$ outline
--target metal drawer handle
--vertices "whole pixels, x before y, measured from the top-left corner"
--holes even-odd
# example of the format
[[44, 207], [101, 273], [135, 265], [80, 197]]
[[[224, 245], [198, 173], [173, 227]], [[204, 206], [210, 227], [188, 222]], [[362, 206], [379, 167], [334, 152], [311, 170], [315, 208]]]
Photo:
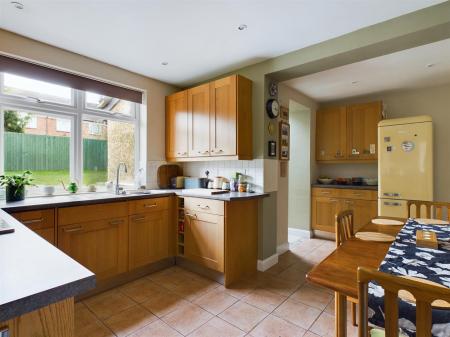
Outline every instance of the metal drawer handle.
[[334, 202], [338, 202], [338, 200], [336, 199], [329, 199], [329, 201]]
[[360, 193], [352, 193], [353, 196], [362, 196], [362, 194]]
[[27, 224], [25, 225], [30, 224], [39, 223], [43, 222], [44, 219], [42, 218], [38, 218], [40, 219], [34, 219], [23, 221], [23, 224]]
[[147, 208], [152, 208], [157, 206], [156, 202], [155, 204], [145, 204], [144, 207]]
[[384, 196], [397, 197], [401, 196], [400, 195], [399, 193], [383, 193]]
[[389, 206], [401, 206], [401, 203], [395, 202], [384, 202], [384, 205]]
[[80, 231], [84, 228], [81, 226], [77, 226], [79, 227], [69, 228], [65, 228], [64, 231], [65, 232], [69, 233], [74, 232]]
[[137, 218], [133, 218], [133, 221], [139, 222], [140, 221], [144, 221], [145, 219], [145, 217], [141, 217]]
[[199, 207], [201, 209], [210, 209], [210, 207], [208, 205], [204, 206], [203, 206], [199, 204], [196, 206]]
[[123, 220], [113, 220], [108, 223], [111, 225], [118, 225], [123, 223], [125, 221]]

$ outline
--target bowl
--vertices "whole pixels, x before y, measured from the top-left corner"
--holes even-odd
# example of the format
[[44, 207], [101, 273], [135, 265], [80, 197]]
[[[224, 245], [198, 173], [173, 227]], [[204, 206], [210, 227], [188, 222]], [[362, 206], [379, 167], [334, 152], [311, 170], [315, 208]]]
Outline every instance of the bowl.
[[317, 181], [321, 184], [331, 184], [333, 181], [333, 179], [329, 178], [318, 178]]
[[365, 178], [364, 181], [365, 184], [370, 186], [374, 186], [378, 185], [378, 179], [376, 178]]

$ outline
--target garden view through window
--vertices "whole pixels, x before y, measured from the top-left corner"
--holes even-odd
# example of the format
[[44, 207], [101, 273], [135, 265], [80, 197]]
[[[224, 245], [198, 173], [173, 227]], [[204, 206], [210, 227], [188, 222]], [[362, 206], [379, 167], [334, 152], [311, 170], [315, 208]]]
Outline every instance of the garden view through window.
[[138, 161], [138, 120], [139, 104], [116, 98], [78, 90], [23, 77], [0, 73], [0, 115], [2, 119], [0, 153], [0, 174], [20, 174], [27, 170], [32, 171], [34, 182], [38, 186], [30, 189], [34, 195], [43, 185], [52, 185], [57, 187], [57, 191], [62, 191], [62, 186], [72, 182], [85, 186], [96, 185], [98, 191], [104, 189], [107, 182], [115, 182], [117, 165], [122, 162], [127, 165], [127, 173], [120, 171], [120, 183], [126, 185], [134, 185], [136, 165]]

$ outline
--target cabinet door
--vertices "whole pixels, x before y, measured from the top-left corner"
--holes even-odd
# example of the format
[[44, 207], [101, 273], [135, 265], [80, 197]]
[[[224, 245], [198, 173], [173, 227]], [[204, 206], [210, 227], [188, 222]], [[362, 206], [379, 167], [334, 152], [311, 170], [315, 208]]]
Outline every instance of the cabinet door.
[[128, 271], [128, 217], [116, 218], [62, 226], [58, 228], [58, 247], [81, 264], [96, 274], [97, 280], [103, 280], [124, 272]]
[[347, 107], [347, 152], [349, 159], [368, 160], [376, 160], [378, 156], [377, 143], [378, 124], [382, 116], [382, 102], [370, 102], [372, 103], [357, 104], [351, 105]]
[[340, 211], [340, 203], [338, 199], [325, 197], [312, 197], [312, 229], [330, 232], [335, 232], [335, 218], [336, 214]]
[[194, 157], [209, 156], [210, 145], [210, 124], [209, 83], [188, 90], [188, 130], [189, 148], [188, 153], [189, 157]]
[[182, 158], [188, 156], [188, 106], [187, 91], [182, 91], [166, 97], [166, 158]]
[[377, 200], [351, 200], [345, 199], [341, 201], [341, 206], [340, 210], [353, 210], [354, 214], [354, 230], [355, 232], [368, 223], [377, 216]]
[[318, 110], [316, 120], [316, 150], [316, 160], [321, 161], [330, 161], [343, 160], [347, 158], [346, 147], [346, 108], [342, 106], [330, 107]]
[[210, 154], [215, 156], [230, 155], [237, 155], [237, 150], [236, 146], [237, 128], [236, 81], [236, 75], [215, 81], [210, 83]]
[[162, 259], [168, 257], [169, 251], [169, 231], [168, 210], [138, 215], [134, 215], [130, 217], [129, 237], [129, 245], [130, 249], [129, 261], [130, 269], [137, 268]]
[[186, 210], [185, 229], [185, 257], [201, 265], [220, 272], [224, 272], [224, 217], [216, 215], [196, 212], [190, 210]]

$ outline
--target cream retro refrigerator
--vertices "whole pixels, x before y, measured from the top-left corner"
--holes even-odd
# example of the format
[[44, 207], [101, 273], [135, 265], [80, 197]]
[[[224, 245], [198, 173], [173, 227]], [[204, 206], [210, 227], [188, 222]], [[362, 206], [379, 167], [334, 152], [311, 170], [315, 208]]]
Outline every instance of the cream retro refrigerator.
[[432, 120], [430, 116], [417, 116], [408, 118], [388, 119], [381, 121], [378, 128], [379, 159], [378, 164], [379, 185], [378, 200], [378, 212], [380, 216], [407, 217], [407, 200], [418, 200], [433, 201], [433, 135]]

